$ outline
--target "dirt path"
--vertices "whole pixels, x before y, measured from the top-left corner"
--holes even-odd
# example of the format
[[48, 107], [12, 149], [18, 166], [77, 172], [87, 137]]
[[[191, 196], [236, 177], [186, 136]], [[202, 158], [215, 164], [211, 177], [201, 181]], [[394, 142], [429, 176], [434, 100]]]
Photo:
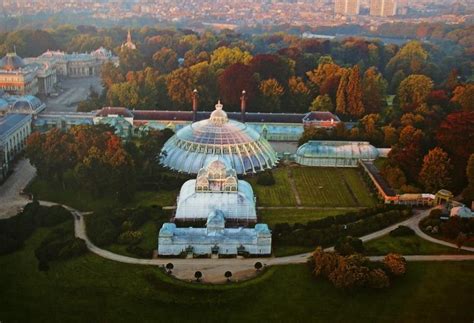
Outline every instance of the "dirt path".
[[301, 199], [297, 190], [293, 175], [291, 168], [290, 166], [287, 171], [288, 171], [288, 179], [290, 183], [290, 187], [292, 191], [295, 198], [297, 207], [300, 207], [302, 204]]

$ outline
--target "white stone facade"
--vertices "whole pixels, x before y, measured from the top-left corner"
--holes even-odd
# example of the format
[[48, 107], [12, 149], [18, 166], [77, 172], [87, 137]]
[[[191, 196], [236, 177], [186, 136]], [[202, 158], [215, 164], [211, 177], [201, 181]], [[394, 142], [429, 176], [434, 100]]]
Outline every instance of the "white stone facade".
[[164, 223], [159, 233], [158, 244], [158, 254], [162, 256], [176, 256], [185, 253], [190, 253], [198, 255], [208, 255], [212, 254], [233, 255], [241, 254], [260, 255], [271, 255], [271, 233], [266, 224], [256, 224], [254, 228], [225, 228], [225, 221], [223, 212], [218, 210], [210, 214], [208, 219], [206, 228], [179, 228], [173, 223]]

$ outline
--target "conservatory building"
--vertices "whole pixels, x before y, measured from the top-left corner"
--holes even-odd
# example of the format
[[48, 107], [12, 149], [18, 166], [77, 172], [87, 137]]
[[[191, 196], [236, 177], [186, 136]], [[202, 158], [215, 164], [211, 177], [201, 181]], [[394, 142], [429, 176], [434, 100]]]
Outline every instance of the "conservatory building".
[[179, 172], [195, 174], [217, 157], [229, 167], [235, 170], [237, 174], [253, 173], [274, 167], [277, 162], [277, 154], [264, 137], [246, 124], [235, 120], [229, 120], [219, 101], [209, 119], [195, 122], [182, 128], [164, 144], [160, 157], [161, 164]]
[[365, 161], [374, 161], [379, 155], [379, 150], [373, 146], [369, 142], [347, 141], [309, 141], [298, 148], [296, 155], [296, 162], [302, 165], [308, 166], [325, 167], [357, 167], [360, 160]]
[[231, 221], [235, 224], [246, 224], [257, 222], [255, 199], [251, 185], [245, 181], [237, 179], [236, 171], [230, 168], [221, 160], [215, 157], [214, 161], [210, 162], [208, 166], [199, 170], [196, 180], [189, 180], [183, 184], [178, 197], [175, 221], [204, 221], [208, 218], [209, 214], [216, 210], [222, 211], [227, 222]]
[[232, 255], [242, 254], [261, 255], [271, 255], [271, 232], [266, 224], [256, 224], [254, 228], [225, 228], [225, 217], [223, 212], [219, 210], [215, 210], [210, 213], [207, 219], [206, 228], [179, 228], [173, 223], [164, 223], [159, 232], [158, 243], [158, 254], [164, 256], [176, 256], [185, 253], [201, 255], [217, 254]]

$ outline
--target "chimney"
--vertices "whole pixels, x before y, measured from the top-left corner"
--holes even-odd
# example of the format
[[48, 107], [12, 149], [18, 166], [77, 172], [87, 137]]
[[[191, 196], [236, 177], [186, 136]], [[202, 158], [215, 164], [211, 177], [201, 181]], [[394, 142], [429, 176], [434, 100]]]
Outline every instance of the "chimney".
[[198, 99], [198, 93], [197, 89], [194, 89], [192, 95], [192, 100], [193, 118], [193, 122], [195, 122], [197, 117]]
[[242, 92], [242, 95], [240, 99], [241, 101], [241, 122], [245, 123], [245, 119], [246, 101], [246, 92], [244, 89]]

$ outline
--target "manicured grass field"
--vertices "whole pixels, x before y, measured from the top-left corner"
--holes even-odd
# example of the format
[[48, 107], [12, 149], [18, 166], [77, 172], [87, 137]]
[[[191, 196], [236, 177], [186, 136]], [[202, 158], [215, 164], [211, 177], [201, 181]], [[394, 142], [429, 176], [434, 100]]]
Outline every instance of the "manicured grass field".
[[152, 191], [140, 191], [136, 193], [132, 201], [121, 203], [112, 197], [107, 195], [98, 198], [93, 196], [88, 192], [74, 189], [62, 189], [61, 185], [53, 183], [37, 178], [35, 178], [28, 187], [27, 191], [34, 194], [39, 200], [46, 200], [54, 202], [62, 203], [82, 211], [93, 211], [111, 207], [124, 207], [147, 206], [155, 205], [164, 206], [170, 206], [176, 203], [177, 190], [171, 191], [167, 191], [163, 190], [158, 192]]
[[293, 167], [292, 172], [295, 182], [297, 190], [301, 199], [302, 205], [309, 206], [340, 206], [344, 207], [365, 206], [369, 207], [374, 205], [375, 201], [359, 174], [357, 169], [347, 168], [330, 168], [308, 167]]
[[46, 273], [39, 272], [33, 250], [47, 233], [47, 229], [40, 229], [27, 243], [25, 248], [18, 252], [0, 258], [0, 321], [5, 322], [168, 322], [329, 322], [470, 322], [472, 318], [472, 291], [474, 287], [474, 262], [428, 263], [409, 263], [407, 276], [394, 280], [393, 286], [385, 290], [356, 290], [348, 292], [338, 290], [326, 281], [313, 279], [307, 265], [290, 265], [272, 268], [254, 280], [243, 283], [218, 286], [206, 286], [177, 282], [163, 274], [155, 267], [129, 265], [112, 262], [91, 254], [67, 261], [51, 263], [51, 270]]
[[256, 183], [256, 177], [249, 178], [245, 179], [251, 183], [254, 193], [257, 197], [257, 202], [258, 206], [296, 206], [296, 200], [294, 195], [291, 190], [290, 183], [288, 177], [288, 173], [287, 168], [278, 168], [273, 170], [273, 174], [275, 181], [275, 185], [269, 186], [261, 186]]
[[370, 241], [364, 244], [368, 255], [386, 255], [387, 253], [394, 252], [406, 255], [426, 255], [449, 254], [473, 254], [467, 251], [464, 251], [433, 243], [425, 240], [415, 235], [398, 237], [394, 237], [387, 235], [378, 239]]
[[376, 201], [373, 197], [360, 176], [357, 169], [326, 168], [314, 167], [282, 167], [274, 170], [273, 172], [276, 184], [272, 186], [263, 186], [256, 184], [256, 178], [249, 178], [248, 181], [252, 184], [259, 206], [296, 206], [296, 199], [290, 184], [291, 179], [289, 174], [291, 173], [297, 190], [300, 197], [302, 206], [341, 207], [369, 207], [375, 205]]
[[292, 224], [297, 223], [301, 223], [303, 224], [309, 221], [320, 219], [329, 216], [336, 216], [350, 211], [353, 209], [348, 208], [346, 209], [330, 209], [322, 210], [300, 209], [267, 209], [259, 210], [258, 213], [260, 217], [260, 222], [268, 224], [271, 227], [278, 223], [287, 223]]

